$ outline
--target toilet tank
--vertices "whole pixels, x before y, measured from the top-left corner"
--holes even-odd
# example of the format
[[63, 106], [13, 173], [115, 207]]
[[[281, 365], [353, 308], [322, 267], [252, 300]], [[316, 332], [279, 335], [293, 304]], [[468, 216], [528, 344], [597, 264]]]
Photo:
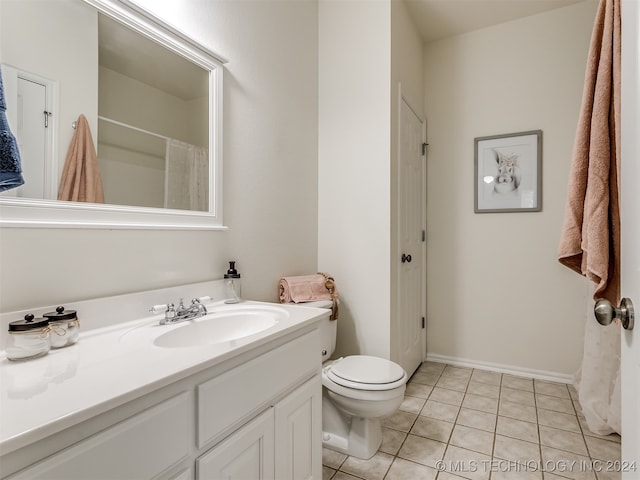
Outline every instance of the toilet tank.
[[[329, 359], [335, 350], [337, 331], [337, 320], [329, 320], [329, 316], [328, 316], [322, 320], [319, 325], [320, 338], [321, 342], [322, 362], [324, 362]], [[323, 300], [321, 301], [317, 301], [302, 303], [299, 305], [326, 309], [326, 310], [331, 311], [333, 304], [332, 300]]]
[[320, 322], [319, 326], [320, 338], [321, 342], [322, 362], [328, 361], [335, 350], [337, 331], [337, 320], [330, 320], [328, 316]]
[[[321, 320], [318, 329], [320, 332], [320, 350], [322, 353], [322, 361], [324, 362], [328, 360], [336, 349], [336, 336], [338, 333], [338, 320], [329, 320], [329, 315]], [[298, 304], [299, 306], [309, 307], [322, 308], [331, 313], [331, 307], [333, 307], [333, 302], [330, 300], [320, 300], [313, 302], [307, 302]], [[296, 305], [293, 302], [288, 305]]]

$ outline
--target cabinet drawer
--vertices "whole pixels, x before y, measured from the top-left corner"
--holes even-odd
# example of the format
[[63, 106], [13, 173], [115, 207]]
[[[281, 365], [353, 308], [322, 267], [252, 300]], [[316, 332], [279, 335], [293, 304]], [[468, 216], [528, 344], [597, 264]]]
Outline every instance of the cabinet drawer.
[[321, 359], [318, 332], [314, 330], [221, 375], [198, 386], [197, 390], [198, 408], [198, 447], [201, 448], [225, 430], [265, 405], [271, 400], [306, 377], [320, 367]]
[[190, 440], [191, 424], [189, 393], [185, 392], [161, 403], [42, 461], [17, 473], [10, 479], [82, 480], [91, 479], [139, 479], [152, 478], [187, 456]]

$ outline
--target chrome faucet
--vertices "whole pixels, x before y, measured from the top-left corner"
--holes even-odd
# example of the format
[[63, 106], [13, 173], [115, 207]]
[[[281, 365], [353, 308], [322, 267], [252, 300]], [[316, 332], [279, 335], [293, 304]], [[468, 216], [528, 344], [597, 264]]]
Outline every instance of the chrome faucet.
[[189, 307], [186, 308], [181, 298], [177, 308], [172, 302], [166, 305], [158, 305], [151, 308], [150, 312], [155, 313], [159, 313], [158, 308], [166, 308], [164, 316], [160, 321], [160, 325], [166, 325], [180, 322], [204, 316], [208, 313], [206, 308], [198, 298], [194, 298]]

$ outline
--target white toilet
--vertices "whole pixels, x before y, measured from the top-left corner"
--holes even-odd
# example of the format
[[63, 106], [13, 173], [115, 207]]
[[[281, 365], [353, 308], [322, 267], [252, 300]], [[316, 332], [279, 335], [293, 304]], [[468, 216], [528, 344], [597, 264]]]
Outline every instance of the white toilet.
[[[349, 356], [332, 361], [328, 360], [336, 348], [337, 321], [332, 321], [327, 318], [322, 321], [320, 327], [323, 363], [322, 374], [323, 391], [322, 412], [323, 446], [349, 455], [365, 459], [372, 457], [381, 445], [382, 439], [381, 419], [395, 413], [403, 400], [407, 375], [401, 366], [384, 358], [362, 355]], [[331, 308], [331, 301], [307, 303], [303, 305], [324, 308]]]

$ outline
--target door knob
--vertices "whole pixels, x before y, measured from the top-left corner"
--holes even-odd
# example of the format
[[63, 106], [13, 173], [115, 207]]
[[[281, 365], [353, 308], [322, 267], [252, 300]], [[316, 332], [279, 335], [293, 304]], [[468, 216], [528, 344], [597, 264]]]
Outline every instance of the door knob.
[[607, 326], [615, 319], [619, 319], [626, 330], [632, 330], [634, 326], [634, 311], [632, 301], [628, 298], [623, 298], [620, 303], [620, 307], [617, 308], [606, 299], [598, 299], [595, 304], [594, 313], [598, 322], [602, 325]]
[[412, 260], [411, 254], [407, 255], [403, 253], [401, 257], [402, 264], [403, 263], [408, 262], [409, 264]]

